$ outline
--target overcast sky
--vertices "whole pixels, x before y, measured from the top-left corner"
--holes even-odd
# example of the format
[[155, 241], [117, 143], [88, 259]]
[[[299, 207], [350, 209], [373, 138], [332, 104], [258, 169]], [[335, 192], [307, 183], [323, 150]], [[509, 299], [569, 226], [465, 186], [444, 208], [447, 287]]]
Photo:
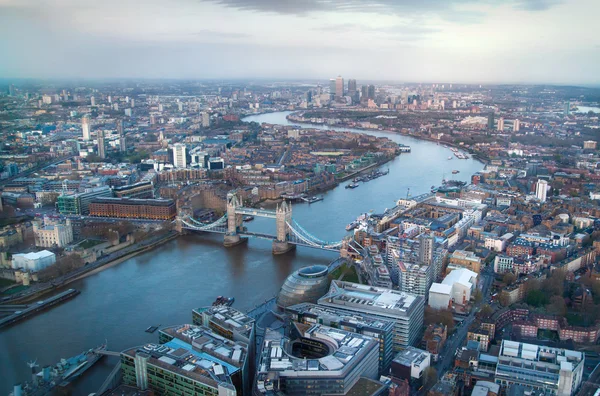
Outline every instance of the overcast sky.
[[109, 78], [118, 77], [185, 78], [328, 78], [341, 75], [347, 78], [420, 82], [531, 82], [600, 84], [600, 0], [213, 0], [0, 0], [0, 77], [62, 77]]

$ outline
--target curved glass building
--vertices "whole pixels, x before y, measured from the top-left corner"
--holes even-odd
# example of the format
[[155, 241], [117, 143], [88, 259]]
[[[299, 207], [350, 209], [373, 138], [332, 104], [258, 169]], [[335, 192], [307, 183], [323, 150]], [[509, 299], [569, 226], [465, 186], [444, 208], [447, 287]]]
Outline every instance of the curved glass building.
[[277, 296], [277, 305], [282, 308], [301, 303], [306, 302], [316, 303], [318, 299], [325, 295], [329, 288], [328, 267], [324, 265], [314, 265], [312, 266], [304, 267], [294, 272], [286, 279]]

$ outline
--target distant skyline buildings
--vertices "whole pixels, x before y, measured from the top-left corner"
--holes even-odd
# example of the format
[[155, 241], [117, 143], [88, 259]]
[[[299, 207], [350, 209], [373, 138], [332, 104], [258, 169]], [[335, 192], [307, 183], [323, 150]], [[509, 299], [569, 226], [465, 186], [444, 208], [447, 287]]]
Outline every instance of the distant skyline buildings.
[[340, 98], [344, 96], [344, 79], [340, 76], [338, 76], [335, 81], [335, 96], [336, 98]]

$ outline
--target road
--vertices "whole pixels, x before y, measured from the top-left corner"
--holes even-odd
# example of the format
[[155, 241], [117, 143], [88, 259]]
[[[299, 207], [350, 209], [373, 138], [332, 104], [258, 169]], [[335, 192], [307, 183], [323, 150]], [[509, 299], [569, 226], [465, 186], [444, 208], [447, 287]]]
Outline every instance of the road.
[[441, 378], [446, 371], [452, 366], [454, 359], [456, 350], [462, 346], [467, 335], [468, 329], [475, 319], [476, 314], [484, 303], [489, 300], [490, 287], [493, 281], [494, 277], [489, 265], [480, 274], [481, 277], [480, 284], [483, 297], [480, 302], [476, 303], [468, 316], [460, 323], [457, 326], [454, 333], [448, 338], [444, 347], [439, 355], [443, 358], [438, 361], [435, 367], [438, 373], [438, 378]]

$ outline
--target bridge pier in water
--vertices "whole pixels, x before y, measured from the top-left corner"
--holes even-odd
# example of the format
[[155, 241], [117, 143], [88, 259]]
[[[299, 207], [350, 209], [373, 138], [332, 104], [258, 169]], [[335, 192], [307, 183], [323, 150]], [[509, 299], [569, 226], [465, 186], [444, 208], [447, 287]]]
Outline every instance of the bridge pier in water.
[[272, 248], [272, 253], [276, 255], [280, 254], [284, 254], [294, 249], [296, 245], [289, 243], [290, 231], [288, 225], [292, 220], [292, 206], [284, 200], [281, 204], [277, 206], [275, 220], [276, 218], [276, 240], [273, 241]]

